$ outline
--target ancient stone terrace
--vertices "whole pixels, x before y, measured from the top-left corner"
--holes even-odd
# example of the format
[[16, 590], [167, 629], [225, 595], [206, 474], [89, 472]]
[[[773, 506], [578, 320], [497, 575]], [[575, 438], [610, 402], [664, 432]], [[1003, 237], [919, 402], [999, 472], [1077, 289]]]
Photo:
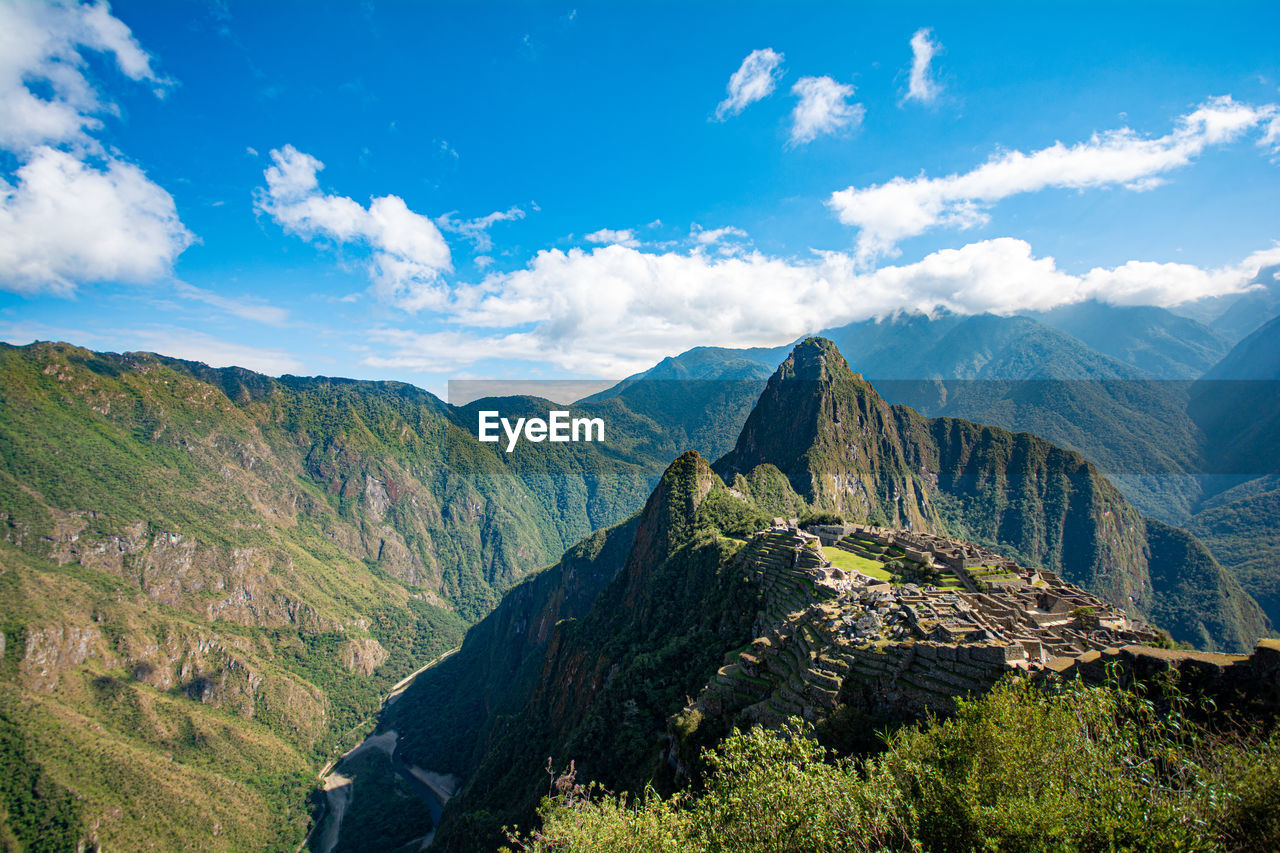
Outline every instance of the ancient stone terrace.
[[[762, 590], [755, 642], [735, 651], [695, 702], [704, 713], [734, 715], [773, 726], [794, 715], [817, 720], [841, 703], [898, 716], [951, 711], [956, 697], [984, 692], [1008, 671], [1047, 672], [1067, 669], [1063, 662], [1158, 641], [1156, 632], [1100, 599], [1050, 573], [1026, 568], [978, 546], [940, 537], [854, 525], [800, 530], [794, 521], [775, 520], [774, 527], [753, 535], [741, 553], [741, 561]], [[835, 566], [822, 546], [841, 548], [880, 565], [908, 563], [907, 573], [887, 582], [846, 565]], [[901, 580], [936, 559], [950, 570], [940, 577], [961, 579], [950, 588]]]

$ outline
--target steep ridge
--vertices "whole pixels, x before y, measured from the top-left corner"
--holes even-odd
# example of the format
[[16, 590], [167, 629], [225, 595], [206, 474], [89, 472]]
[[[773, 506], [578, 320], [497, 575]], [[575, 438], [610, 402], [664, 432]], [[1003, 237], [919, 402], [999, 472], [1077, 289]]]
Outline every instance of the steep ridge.
[[532, 694], [520, 712], [498, 720], [475, 773], [447, 807], [434, 850], [490, 849], [501, 839], [500, 826], [527, 819], [541, 794], [532, 781], [545, 774], [546, 759], [575, 759], [577, 767], [594, 778], [631, 790], [669, 773], [654, 747], [654, 734], [664, 730], [666, 717], [714, 673], [725, 651], [749, 640], [759, 596], [735, 567], [741, 537], [765, 521], [761, 515], [728, 491], [701, 457], [690, 451], [671, 464], [637, 520], [627, 562], [583, 618], [560, 621], [553, 632]]
[[[1186, 521], [1198, 496], [1199, 433], [1186, 411], [1188, 390], [1191, 378], [1217, 350], [1211, 331], [1168, 312], [1138, 326], [1122, 346], [1135, 353], [1168, 350], [1172, 333], [1184, 322], [1192, 325], [1192, 340], [1165, 354], [1174, 363], [1155, 374], [1126, 359], [1108, 356], [1070, 334], [1027, 316], [964, 315], [939, 311], [931, 315], [903, 313], [826, 330], [819, 334], [835, 342], [847, 359], [890, 403], [909, 405], [926, 415], [958, 417], [1035, 435], [1080, 453], [1102, 469], [1143, 512], [1171, 523]], [[732, 350], [702, 346], [670, 359], [600, 395], [690, 384], [694, 396], [723, 392], [714, 382], [743, 384], [767, 376], [788, 356], [790, 348]], [[720, 421], [726, 423], [737, 413], [726, 445], [688, 444], [713, 458], [728, 451], [751, 407], [723, 406]], [[1119, 323], [1125, 309], [1103, 309], [1109, 323]], [[752, 403], [759, 390], [742, 387]]]
[[1280, 422], [1280, 394], [1275, 393], [1280, 384], [1280, 316], [1263, 325], [1239, 343], [1191, 388], [1189, 412], [1204, 434], [1203, 454], [1207, 473], [1237, 476], [1241, 479], [1279, 473], [1280, 443], [1275, 428]]
[[[1185, 519], [1198, 494], [1197, 482], [1188, 474], [1197, 470], [1197, 430], [1186, 412], [1188, 380], [1164, 378], [1098, 351], [1069, 334], [1027, 317], [960, 316], [943, 313], [933, 316], [905, 314], [824, 332], [891, 403], [909, 405], [925, 415], [955, 417], [1036, 435], [1059, 446], [1078, 451], [1104, 471], [1142, 511], [1174, 523]], [[1159, 346], [1158, 340], [1138, 339], [1152, 347]]]
[[1280, 421], [1280, 317], [1266, 323], [1241, 341], [1226, 357], [1191, 388], [1191, 413], [1204, 432], [1206, 469], [1217, 476], [1206, 478], [1210, 494], [1187, 525], [1260, 603], [1274, 623], [1280, 619], [1280, 449], [1276, 437]]
[[565, 553], [558, 563], [517, 584], [503, 598], [498, 607], [468, 631], [459, 652], [419, 677], [384, 715], [381, 726], [402, 732], [400, 746], [406, 761], [465, 778], [473, 772], [487, 742], [492, 723], [499, 716], [513, 714], [526, 704], [536, 688], [546, 648], [559, 621], [584, 617], [607, 584], [620, 572], [636, 536], [637, 516], [621, 524], [592, 534]]
[[[713, 466], [725, 480], [735, 482], [761, 464], [772, 464], [782, 471], [796, 491], [816, 508], [838, 512], [854, 520], [949, 534], [997, 546], [1030, 565], [1050, 569], [1142, 617], [1159, 606], [1165, 614], [1180, 613], [1175, 625], [1199, 624], [1192, 616], [1205, 602], [1153, 583], [1148, 561], [1165, 557], [1147, 540], [1145, 520], [1098, 471], [1076, 452], [1064, 450], [1034, 436], [949, 418], [927, 419], [908, 407], [887, 405], [849, 366], [832, 342], [813, 337], [801, 343], [777, 371], [747, 421], [736, 448]], [[1204, 623], [1218, 626], [1205, 645], [1231, 649], [1247, 648], [1265, 632], [1266, 619], [1236, 581], [1210, 558], [1206, 563], [1198, 558], [1196, 576], [1215, 615]], [[1205, 644], [1199, 629], [1176, 637]], [[1177, 570], [1159, 575], [1167, 581]]]

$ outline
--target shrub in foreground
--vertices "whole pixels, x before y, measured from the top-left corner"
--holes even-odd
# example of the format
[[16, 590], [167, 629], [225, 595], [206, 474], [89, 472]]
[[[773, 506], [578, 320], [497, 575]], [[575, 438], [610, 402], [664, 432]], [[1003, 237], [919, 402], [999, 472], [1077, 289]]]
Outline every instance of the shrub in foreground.
[[1072, 851], [1221, 850], [1266, 851], [1280, 849], [1280, 734], [1263, 735], [1241, 727], [1208, 729], [1188, 718], [1186, 700], [1171, 691], [1156, 697], [1122, 688], [1071, 685], [1049, 690], [1012, 678], [981, 699], [961, 703], [954, 718], [894, 732], [880, 755], [863, 759], [831, 757], [799, 721], [781, 733], [756, 729], [735, 733], [705, 755], [708, 771], [698, 790], [661, 799], [650, 791], [639, 797], [617, 796], [574, 783], [555, 787], [540, 809], [543, 827], [531, 834], [509, 836], [514, 849], [530, 851], [742, 851]]

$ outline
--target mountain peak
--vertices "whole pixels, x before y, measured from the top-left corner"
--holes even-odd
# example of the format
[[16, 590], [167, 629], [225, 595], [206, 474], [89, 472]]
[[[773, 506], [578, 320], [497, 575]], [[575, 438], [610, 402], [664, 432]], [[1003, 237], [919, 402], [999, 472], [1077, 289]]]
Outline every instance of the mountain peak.
[[684, 453], [669, 465], [641, 512], [633, 548], [626, 570], [630, 576], [660, 562], [687, 539], [692, 532], [698, 507], [712, 489], [714, 477], [708, 462], [693, 450]]
[[902, 525], [931, 527], [931, 511], [923, 504], [922, 491], [914, 486], [892, 409], [862, 376], [853, 372], [835, 344], [826, 338], [812, 337], [800, 342], [769, 380], [732, 451], [716, 463], [715, 470], [727, 482], [764, 464], [774, 464], [787, 478], [795, 492], [815, 506], [839, 512], [851, 518]]
[[784, 380], [817, 381], [832, 381], [838, 378], [850, 378], [861, 380], [861, 375], [853, 373], [848, 363], [833, 341], [822, 337], [809, 337], [797, 344], [790, 355], [779, 368], [776, 374]]

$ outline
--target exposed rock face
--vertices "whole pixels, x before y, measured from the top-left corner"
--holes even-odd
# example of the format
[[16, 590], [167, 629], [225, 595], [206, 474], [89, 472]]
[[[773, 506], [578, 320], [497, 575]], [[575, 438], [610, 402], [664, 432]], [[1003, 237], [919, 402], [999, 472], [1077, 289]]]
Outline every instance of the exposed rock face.
[[33, 689], [47, 692], [55, 687], [62, 672], [85, 663], [91, 656], [104, 657], [101, 634], [94, 628], [60, 624], [52, 624], [41, 626], [28, 626], [25, 645], [19, 669], [25, 684]]
[[365, 676], [371, 675], [388, 657], [387, 651], [377, 640], [370, 638], [360, 638], [346, 641], [341, 648], [342, 663], [347, 669]]

